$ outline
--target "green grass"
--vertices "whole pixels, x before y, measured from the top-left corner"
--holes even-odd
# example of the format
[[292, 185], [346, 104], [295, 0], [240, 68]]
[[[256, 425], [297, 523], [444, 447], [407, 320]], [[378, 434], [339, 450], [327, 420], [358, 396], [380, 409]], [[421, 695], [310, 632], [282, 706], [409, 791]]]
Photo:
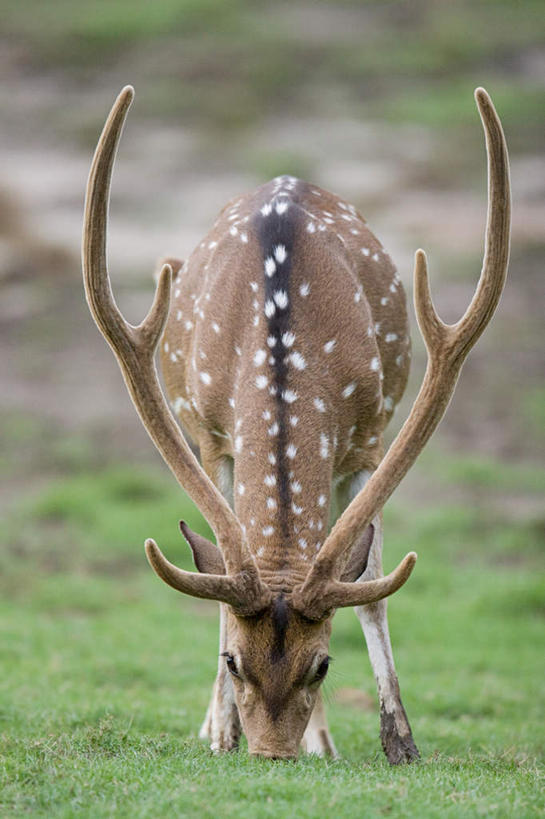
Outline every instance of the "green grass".
[[[360, 689], [373, 704], [377, 699], [358, 622], [350, 610], [337, 613], [331, 649], [334, 663], [325, 688], [330, 723], [343, 760], [334, 763], [304, 756], [295, 764], [250, 759], [243, 746], [240, 752], [215, 758], [196, 737], [208, 700], [217, 658], [217, 606], [183, 597], [160, 583], [146, 565], [141, 544], [146, 536], [154, 536], [173, 560], [189, 568], [189, 551], [177, 531], [177, 519], [183, 516], [198, 528], [198, 516], [168, 478], [131, 469], [110, 468], [61, 480], [7, 517], [0, 556], [0, 812], [1, 816], [94, 817], [231, 816], [244, 817], [337, 815], [342, 816], [535, 816], [545, 809], [543, 782], [544, 729], [543, 658], [545, 601], [543, 524], [519, 525], [477, 508], [445, 506], [422, 511], [392, 505], [386, 513], [386, 569], [409, 548], [417, 548], [421, 557], [409, 584], [390, 601], [390, 624], [403, 695], [423, 761], [414, 767], [389, 768], [379, 747], [377, 707], [347, 705], [342, 689]], [[465, 473], [486, 484], [492, 466]], [[502, 486], [513, 485], [505, 468]]]

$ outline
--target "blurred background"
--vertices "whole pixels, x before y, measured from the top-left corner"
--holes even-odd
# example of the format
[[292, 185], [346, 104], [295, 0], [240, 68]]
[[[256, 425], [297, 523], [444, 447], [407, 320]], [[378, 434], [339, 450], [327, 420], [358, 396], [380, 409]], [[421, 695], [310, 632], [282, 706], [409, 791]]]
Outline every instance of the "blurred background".
[[[245, 0], [130, 0], [0, 2], [0, 52], [1, 73], [0, 299], [3, 540], [0, 583], [12, 641], [27, 675], [41, 654], [24, 656], [26, 615], [34, 628], [37, 613], [85, 623], [91, 634], [111, 602], [146, 597], [156, 605], [209, 613], [210, 644], [214, 645], [214, 608], [175, 598], [147, 575], [141, 547], [144, 537], [155, 534], [180, 564], [190, 565], [175, 528], [182, 513], [198, 524], [140, 426], [112, 355], [90, 319], [82, 292], [79, 253], [84, 188], [94, 146], [115, 95], [128, 82], [137, 90], [114, 172], [110, 227], [110, 268], [117, 300], [128, 319], [138, 323], [152, 300], [152, 272], [160, 255], [187, 256], [228, 199], [281, 173], [295, 174], [340, 194], [359, 208], [394, 259], [410, 295], [414, 249], [427, 249], [436, 304], [445, 321], [458, 319], [471, 298], [481, 266], [486, 208], [486, 163], [482, 130], [472, 95], [476, 85], [486, 87], [503, 121], [511, 156], [513, 199], [512, 257], [506, 290], [493, 322], [464, 367], [455, 397], [439, 431], [388, 507], [385, 563], [390, 568], [400, 551], [417, 547], [424, 565], [416, 572], [412, 593], [425, 595], [440, 574], [469, 584], [468, 629], [473, 606], [492, 607], [490, 617], [512, 610], [514, 641], [521, 615], [534, 627], [543, 614], [545, 388], [545, 348], [543, 342], [545, 219], [545, 17], [539, 0], [371, 2], [334, 0], [264, 3]], [[397, 431], [422, 379], [425, 358], [412, 313], [414, 361], [406, 400], [390, 426]], [[74, 663], [63, 619], [51, 675]], [[424, 614], [404, 591], [403, 618], [418, 623]], [[445, 622], [465, 608], [456, 598], [444, 612]], [[360, 637], [342, 613], [340, 633]], [[436, 586], [428, 600], [436, 613], [442, 609]], [[491, 643], [493, 631], [482, 637], [482, 650]]]
[[[96, 140], [115, 95], [129, 81], [137, 90], [114, 176], [110, 232], [110, 265], [119, 302], [132, 321], [141, 319], [152, 296], [151, 275], [159, 255], [188, 255], [228, 199], [280, 173], [296, 174], [354, 201], [392, 255], [410, 292], [413, 250], [422, 245], [428, 252], [436, 302], [445, 320], [456, 320], [468, 303], [480, 269], [486, 208], [486, 170], [482, 130], [471, 93], [479, 83], [488, 89], [502, 118], [511, 153], [513, 196], [512, 262], [507, 288], [495, 320], [466, 365], [453, 404], [429, 450], [453, 454], [449, 467], [462, 456], [492, 475], [501, 464], [536, 464], [545, 427], [544, 348], [542, 339], [545, 170], [545, 64], [543, 7], [540, 2], [366, 2], [270, 3], [214, 0], [173, 0], [152, 4], [143, 0], [71, 3], [59, 0], [2, 3], [2, 178], [0, 182], [0, 240], [3, 457], [8, 480], [4, 500], [15, 501], [66, 471], [95, 468], [120, 459], [161, 467], [130, 405], [111, 354], [93, 326], [82, 297], [79, 263], [82, 204], [87, 173]], [[422, 373], [421, 347], [413, 318], [413, 336], [417, 354], [407, 399], [412, 400]], [[500, 497], [502, 486], [493, 486], [496, 503], [520, 511], [525, 500]]]

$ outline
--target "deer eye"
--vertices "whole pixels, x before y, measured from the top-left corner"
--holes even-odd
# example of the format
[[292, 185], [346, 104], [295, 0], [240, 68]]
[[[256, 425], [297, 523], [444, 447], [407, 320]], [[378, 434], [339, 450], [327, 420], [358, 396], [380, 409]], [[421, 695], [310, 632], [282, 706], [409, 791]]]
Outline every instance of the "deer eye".
[[234, 657], [227, 652], [222, 655], [226, 658], [226, 665], [229, 672], [234, 676], [239, 677], [238, 669]]
[[322, 660], [317, 669], [314, 678], [315, 683], [324, 679], [328, 671], [331, 657], [327, 657]]

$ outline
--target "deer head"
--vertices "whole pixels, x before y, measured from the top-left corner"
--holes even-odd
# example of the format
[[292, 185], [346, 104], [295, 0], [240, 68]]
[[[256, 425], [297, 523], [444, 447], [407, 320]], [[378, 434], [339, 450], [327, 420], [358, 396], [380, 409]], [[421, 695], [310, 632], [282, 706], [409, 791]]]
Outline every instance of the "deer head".
[[[487, 93], [477, 88], [476, 99], [485, 132], [488, 158], [489, 201], [484, 262], [477, 290], [464, 316], [454, 325], [444, 325], [433, 307], [428, 282], [426, 256], [417, 250], [414, 275], [414, 299], [419, 325], [427, 347], [428, 364], [420, 392], [401, 431], [365, 486], [350, 503], [310, 562], [290, 566], [288, 561], [268, 562], [249, 547], [248, 532], [190, 450], [163, 396], [153, 360], [170, 311], [172, 269], [168, 263], [162, 267], [150, 312], [139, 326], [131, 326], [120, 314], [111, 291], [106, 260], [106, 231], [110, 181], [115, 153], [133, 91], [127, 86], [115, 102], [96, 149], [87, 190], [83, 244], [83, 267], [87, 299], [95, 321], [114, 352], [133, 401], [147, 431], [177, 480], [196, 504], [215, 531], [217, 546], [181, 525], [193, 552], [198, 573], [183, 571], [168, 561], [153, 540], [146, 541], [146, 554], [154, 571], [172, 588], [192, 596], [216, 600], [226, 604], [228, 643], [224, 658], [232, 679], [241, 720], [252, 753], [275, 757], [295, 757], [320, 685], [327, 674], [331, 618], [337, 608], [370, 604], [391, 595], [407, 581], [417, 556], [411, 551], [388, 576], [356, 583], [365, 568], [373, 534], [372, 522], [430, 438], [450, 401], [462, 363], [490, 320], [502, 292], [508, 263], [510, 202], [507, 152], [501, 125]], [[289, 351], [292, 333], [278, 321], [268, 345], [286, 348], [280, 368], [292, 363], [295, 371], [302, 369], [303, 357]], [[287, 294], [278, 288], [263, 296], [265, 317], [286, 315]], [[251, 266], [254, 250], [251, 220], [247, 232], [238, 234], [241, 240], [235, 270]], [[281, 269], [289, 252], [279, 241], [265, 260], [265, 282]], [[277, 199], [260, 207], [261, 216], [282, 216], [288, 205]], [[258, 390], [269, 384], [267, 376], [256, 376]], [[255, 364], [265, 361], [266, 349], [255, 352]], [[296, 392], [285, 388], [283, 401], [290, 403]], [[313, 398], [317, 411], [324, 412], [322, 398]], [[232, 443], [232, 452], [237, 453], [236, 436], [224, 434]], [[342, 394], [346, 399], [355, 388], [349, 384]], [[201, 372], [201, 381], [210, 384], [210, 374]], [[317, 229], [311, 220], [306, 229], [310, 235]], [[379, 408], [380, 418], [388, 418], [387, 408]], [[225, 322], [237, 322], [236, 316], [225, 316]], [[291, 549], [291, 540], [276, 548]], [[297, 515], [297, 500], [292, 501], [293, 514]], [[373, 358], [369, 368], [377, 376]], [[227, 391], [221, 401], [232, 400]]]

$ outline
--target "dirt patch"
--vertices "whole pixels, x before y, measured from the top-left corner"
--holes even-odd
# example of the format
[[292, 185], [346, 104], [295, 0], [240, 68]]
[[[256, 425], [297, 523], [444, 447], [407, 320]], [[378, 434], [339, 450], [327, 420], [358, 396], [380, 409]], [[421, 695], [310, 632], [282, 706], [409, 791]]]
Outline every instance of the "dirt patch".
[[337, 690], [334, 695], [334, 701], [343, 706], [363, 711], [377, 711], [378, 707], [376, 697], [372, 697], [364, 691], [356, 688], [345, 687]]

